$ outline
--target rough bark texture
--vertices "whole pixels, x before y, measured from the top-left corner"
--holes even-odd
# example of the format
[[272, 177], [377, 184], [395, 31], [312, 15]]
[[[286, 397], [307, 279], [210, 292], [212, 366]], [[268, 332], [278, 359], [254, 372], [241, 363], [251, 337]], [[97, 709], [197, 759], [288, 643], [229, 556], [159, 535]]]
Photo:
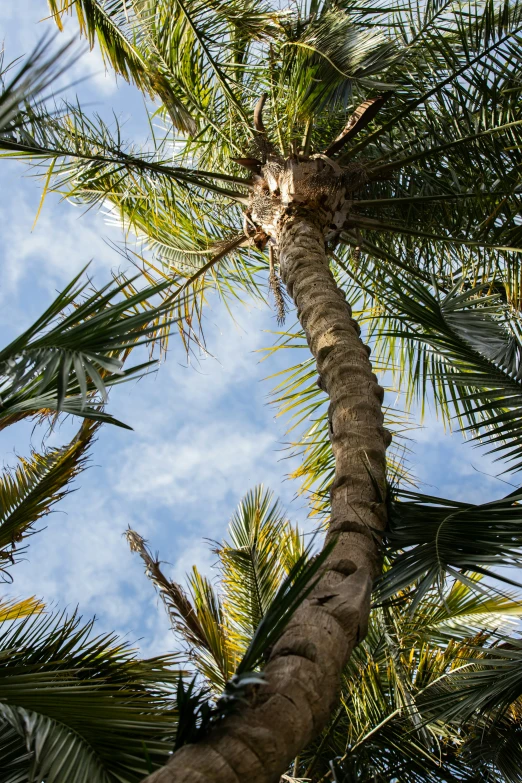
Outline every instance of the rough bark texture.
[[372, 581], [380, 571], [379, 536], [385, 525], [385, 451], [390, 438], [383, 428], [381, 406], [383, 393], [372, 370], [369, 357], [342, 291], [335, 284], [325, 251], [325, 237], [343, 221], [349, 208], [346, 183], [342, 172], [324, 173], [330, 163], [315, 160], [302, 163], [295, 160], [268, 162], [257, 202], [252, 206], [250, 219], [277, 244], [282, 277], [297, 307], [298, 315], [317, 365], [321, 386], [330, 396], [329, 419], [336, 469], [332, 493], [332, 519], [327, 539], [338, 538], [318, 587], [297, 611], [278, 643], [274, 647], [264, 671], [267, 684], [259, 689], [254, 702], [226, 720], [205, 741], [181, 748], [167, 766], [146, 779], [153, 783], [275, 783], [301, 749], [323, 729], [335, 704], [342, 670], [351, 652], [367, 631]]
[[329, 412], [330, 438], [335, 459], [335, 475], [331, 493], [331, 518], [328, 539], [335, 535], [338, 539], [329, 567], [342, 573], [364, 567], [373, 580], [380, 570], [379, 535], [385, 527], [385, 450], [390, 437], [383, 428], [382, 403], [383, 391], [372, 371], [368, 349], [360, 339], [358, 326], [351, 316], [351, 309], [343, 293], [336, 285], [325, 254], [323, 234], [313, 215], [287, 215], [282, 222], [279, 244], [279, 252], [282, 277], [297, 307], [299, 320], [305, 331], [310, 348], [316, 360], [320, 386], [328, 393], [330, 400]]

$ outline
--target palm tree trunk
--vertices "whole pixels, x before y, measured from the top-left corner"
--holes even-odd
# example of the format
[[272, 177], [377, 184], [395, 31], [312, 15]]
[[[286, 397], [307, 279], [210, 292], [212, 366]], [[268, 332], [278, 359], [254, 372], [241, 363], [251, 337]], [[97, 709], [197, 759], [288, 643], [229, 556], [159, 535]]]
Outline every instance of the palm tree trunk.
[[372, 371], [368, 348], [359, 338], [360, 328], [352, 318], [350, 305], [346, 302], [344, 293], [336, 285], [326, 257], [322, 228], [306, 216], [291, 216], [281, 227], [279, 241], [281, 274], [289, 292], [296, 304], [299, 320], [305, 332], [309, 346], [316, 360], [320, 386], [328, 393], [330, 400], [329, 412], [330, 438], [335, 459], [335, 475], [331, 491], [331, 519], [328, 538], [334, 535], [339, 538], [331, 562], [345, 561], [342, 572], [365, 568], [373, 580], [380, 570], [378, 537], [385, 525], [385, 450], [390, 441], [389, 433], [383, 429], [382, 403], [383, 391]]
[[268, 684], [260, 688], [253, 703], [226, 719], [205, 739], [195, 745], [187, 745], [174, 754], [168, 765], [146, 779], [152, 783], [275, 783], [304, 746], [323, 729], [336, 702], [342, 669], [353, 649], [365, 635], [369, 614], [372, 581], [380, 571], [379, 537], [385, 525], [385, 452], [390, 436], [383, 428], [381, 405], [383, 392], [372, 372], [368, 349], [360, 339], [358, 326], [341, 290], [335, 284], [326, 255], [321, 213], [301, 208], [287, 211], [278, 223], [277, 235], [281, 273], [295, 304], [318, 368], [321, 385], [330, 395], [329, 421], [336, 468], [332, 491], [332, 518], [327, 540], [338, 538], [318, 587], [297, 611], [278, 643], [274, 646], [264, 672]]

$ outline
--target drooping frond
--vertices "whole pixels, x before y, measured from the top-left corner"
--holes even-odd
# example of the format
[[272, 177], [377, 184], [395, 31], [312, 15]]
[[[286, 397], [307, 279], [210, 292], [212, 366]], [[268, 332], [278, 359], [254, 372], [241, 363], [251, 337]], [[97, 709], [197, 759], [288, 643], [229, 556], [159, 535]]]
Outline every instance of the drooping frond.
[[18, 158], [41, 166], [52, 166], [50, 182], [53, 189], [88, 203], [96, 203], [117, 196], [120, 183], [125, 182], [129, 191], [129, 198], [140, 193], [142, 198], [150, 191], [157, 190], [159, 186], [177, 188], [179, 192], [191, 186], [226, 196], [241, 203], [246, 201], [243, 191], [217, 184], [213, 181], [249, 186], [248, 180], [234, 175], [172, 164], [172, 157], [161, 144], [158, 149], [139, 151], [132, 145], [124, 141], [117, 120], [114, 129], [97, 116], [92, 119], [86, 116], [79, 105], [64, 102], [59, 110], [51, 115], [43, 108], [29, 106], [19, 117], [19, 127], [14, 135], [0, 132], [0, 150], [4, 150], [4, 157]]
[[386, 536], [392, 563], [382, 578], [380, 592], [384, 599], [411, 585], [416, 583], [416, 601], [420, 601], [428, 589], [444, 581], [447, 575], [459, 580], [480, 586], [469, 574], [478, 573], [492, 576], [507, 583], [516, 584], [503, 572], [498, 570], [503, 566], [520, 566], [522, 553], [522, 493], [517, 490], [504, 498], [481, 505], [443, 499], [401, 489], [391, 501], [389, 509], [389, 526]]
[[183, 132], [195, 134], [198, 126], [181, 98], [174, 78], [170, 78], [159, 53], [151, 43], [154, 16], [147, 3], [122, 0], [78, 0], [72, 4], [66, 0], [48, 0], [50, 9], [59, 28], [63, 29], [62, 18], [65, 13], [76, 13], [81, 33], [87, 38], [92, 49], [97, 42], [106, 65], [112, 67], [116, 73], [134, 84], [153, 99], [157, 95], [167, 108], [176, 128]]
[[71, 491], [70, 485], [76, 476], [85, 468], [88, 450], [99, 426], [95, 423], [86, 421], [70, 444], [59, 448], [50, 448], [40, 454], [34, 451], [29, 458], [19, 458], [19, 464], [13, 469], [6, 469], [0, 479], [0, 568], [4, 570], [15, 561], [20, 543], [36, 532], [35, 525], [52, 510], [55, 504]]
[[[161, 0], [152, 4], [138, 0], [79, 0], [71, 6], [66, 0], [48, 0], [59, 27], [63, 13], [74, 13], [79, 21], [81, 31], [89, 40], [92, 47], [96, 39], [106, 63], [127, 80], [132, 81], [146, 93], [158, 96], [163, 103], [166, 116], [178, 130], [194, 136], [211, 128], [218, 131], [222, 125], [226, 125], [227, 111], [231, 114], [245, 136], [250, 131], [245, 110], [240, 101], [241, 87], [249, 66], [248, 54], [252, 45], [274, 30], [278, 14], [259, 1], [202, 3], [197, 0]], [[226, 139], [229, 134], [226, 129], [222, 135]]]

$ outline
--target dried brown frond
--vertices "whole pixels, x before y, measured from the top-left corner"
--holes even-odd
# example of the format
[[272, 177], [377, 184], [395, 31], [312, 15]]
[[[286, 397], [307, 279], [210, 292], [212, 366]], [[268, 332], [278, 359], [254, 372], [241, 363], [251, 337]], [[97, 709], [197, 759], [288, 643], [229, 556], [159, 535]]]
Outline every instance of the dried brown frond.
[[157, 556], [153, 557], [145, 539], [138, 533], [129, 527], [124, 534], [129, 544], [131, 551], [138, 553], [144, 562], [146, 575], [152, 581], [160, 596], [171, 621], [173, 629], [178, 632], [192, 645], [209, 649], [207, 640], [198, 620], [195, 610], [181, 585], [168, 579], [163, 573]]
[[270, 263], [269, 284], [269, 288], [274, 298], [277, 317], [277, 322], [280, 326], [284, 325], [288, 308], [288, 297], [282, 281], [275, 267], [274, 256], [275, 254], [274, 249], [271, 245], [269, 248]]
[[330, 156], [340, 151], [345, 144], [356, 135], [373, 120], [379, 111], [393, 93], [389, 91], [380, 96], [365, 101], [358, 106], [341, 132], [325, 152], [326, 155]]
[[352, 162], [343, 167], [343, 172], [342, 177], [347, 191], [352, 192], [359, 189], [368, 182], [368, 174], [365, 166], [357, 162]]

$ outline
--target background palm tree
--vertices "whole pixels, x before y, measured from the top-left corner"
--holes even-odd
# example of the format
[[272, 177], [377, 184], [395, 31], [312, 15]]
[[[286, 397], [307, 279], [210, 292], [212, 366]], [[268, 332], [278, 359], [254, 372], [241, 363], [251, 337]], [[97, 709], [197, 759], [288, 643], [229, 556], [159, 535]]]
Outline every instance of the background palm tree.
[[[300, 753], [284, 775], [284, 780], [337, 781], [394, 781], [519, 780], [520, 688], [517, 671], [522, 648], [507, 637], [522, 611], [519, 601], [513, 597], [478, 592], [474, 587], [455, 580], [443, 590], [428, 588], [420, 599], [409, 591], [396, 594], [394, 603], [375, 603], [368, 634], [344, 670], [339, 704], [323, 734]], [[134, 531], [127, 531], [129, 544], [143, 559], [146, 572], [163, 600], [187, 670], [198, 674], [198, 691], [191, 691], [193, 701], [184, 708], [185, 720], [192, 730], [184, 736], [184, 742], [195, 742], [207, 699], [219, 700], [274, 598], [280, 584], [304, 551], [302, 532], [290, 523], [270, 491], [257, 487], [244, 497], [229, 524], [227, 536], [222, 543], [212, 542], [217, 579], [212, 582], [193, 567], [186, 588], [168, 579], [145, 541]], [[501, 690], [499, 673], [516, 678]], [[194, 721], [186, 720], [192, 709]]]
[[[518, 41], [522, 27], [519, 3], [434, 4], [395, 11], [377, 6], [311, 4], [287, 12], [255, 5], [89, 0], [70, 5], [53, 0], [50, 5], [58, 21], [61, 11], [73, 10], [91, 41], [98, 35], [105, 55], [116, 70], [162, 100], [164, 116], [184, 135], [172, 156], [170, 132], [144, 153], [122, 147], [118, 133], [69, 106], [61, 116], [27, 109], [16, 131], [4, 133], [0, 144], [10, 154], [52, 162], [47, 184], [86, 202], [111, 201], [126, 223], [146, 238], [166, 265], [165, 302], [177, 290], [179, 319], [197, 336], [197, 318], [207, 285], [239, 294], [256, 289], [255, 273], [268, 266], [281, 317], [285, 301], [274, 269], [277, 261], [317, 364], [320, 387], [329, 393], [328, 431], [335, 461], [319, 439], [322, 460], [312, 459], [308, 486], [325, 480], [324, 465], [332, 467], [330, 539], [337, 536], [337, 547], [329, 561], [329, 575], [271, 653], [262, 703], [229, 720], [218, 747], [212, 739], [182, 750], [156, 779], [169, 780], [177, 769], [216, 775], [216, 759], [226, 759], [219, 780], [235, 780], [232, 770], [246, 758], [250, 778], [271, 780], [329, 717], [345, 657], [364, 634], [368, 608], [368, 575], [379, 575], [379, 540], [386, 524], [384, 452], [389, 440], [379, 407], [382, 397], [344, 296], [351, 291], [372, 327], [378, 354], [387, 366], [400, 366], [410, 397], [431, 387], [447, 415], [456, 410], [465, 424], [516, 458], [520, 445], [517, 423], [519, 403], [518, 296], [520, 120], [517, 115], [520, 69]], [[390, 521], [389, 547], [417, 545], [412, 553], [400, 554], [390, 572], [397, 576], [406, 561], [419, 596], [456, 563], [439, 557], [440, 526], [456, 516], [454, 509], [438, 527], [430, 548], [431, 527], [410, 540]], [[494, 545], [494, 562], [517, 561], [518, 553], [489, 525], [486, 539]], [[469, 570], [472, 556], [483, 569], [492, 561], [485, 545], [456, 552], [460, 567]], [[262, 765], [247, 748], [255, 732], [258, 743], [266, 736]], [[517, 519], [517, 497], [505, 500], [500, 513]], [[315, 645], [313, 660], [299, 653], [305, 643]], [[233, 166], [245, 166], [253, 176], [243, 178]], [[320, 629], [322, 624], [339, 637], [334, 642]], [[222, 262], [227, 249], [236, 253], [233, 261]], [[459, 522], [451, 531], [463, 538], [459, 508]], [[268, 264], [260, 253], [272, 247]], [[308, 630], [304, 641], [297, 624]]]

